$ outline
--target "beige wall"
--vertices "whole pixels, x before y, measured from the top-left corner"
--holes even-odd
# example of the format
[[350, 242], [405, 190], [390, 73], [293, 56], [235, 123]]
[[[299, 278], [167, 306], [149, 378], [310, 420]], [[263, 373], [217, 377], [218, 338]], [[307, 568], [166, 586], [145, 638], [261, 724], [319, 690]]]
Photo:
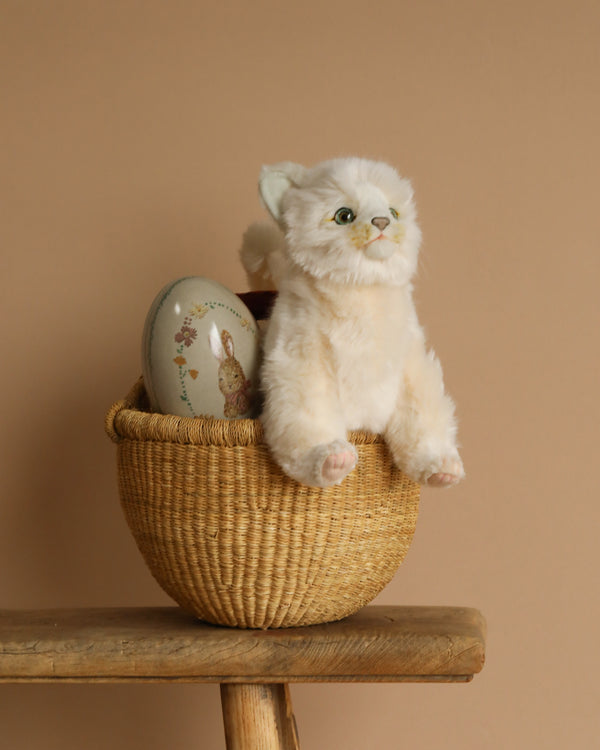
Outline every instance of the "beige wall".
[[[600, 7], [595, 0], [535, 0], [422, 2], [268, 2], [4, 0], [2, 7], [1, 284], [0, 607], [168, 604], [142, 564], [122, 518], [116, 491], [114, 446], [103, 436], [103, 412], [137, 378], [139, 341], [145, 312], [158, 287], [183, 274], [209, 275], [240, 291], [246, 284], [235, 253], [246, 224], [263, 216], [255, 191], [260, 164], [285, 159], [311, 163], [333, 155], [358, 154], [386, 159], [414, 181], [425, 241], [417, 292], [420, 316], [444, 365], [448, 387], [458, 403], [467, 480], [455, 490], [424, 492], [416, 539], [404, 565], [378, 602], [477, 605], [489, 621], [488, 664], [471, 685], [299, 685], [292, 690], [304, 748], [590, 749], [598, 739], [598, 527], [598, 336], [600, 107], [598, 98]], [[12, 686], [0, 688], [1, 746], [17, 750], [224, 748], [217, 690], [211, 686], [79, 687]]]

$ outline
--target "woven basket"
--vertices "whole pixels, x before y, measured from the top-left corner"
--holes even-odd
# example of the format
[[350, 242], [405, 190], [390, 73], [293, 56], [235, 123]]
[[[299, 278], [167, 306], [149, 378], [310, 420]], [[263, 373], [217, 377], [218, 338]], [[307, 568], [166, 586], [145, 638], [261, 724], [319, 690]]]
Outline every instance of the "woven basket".
[[141, 379], [126, 398], [113, 405], [106, 417], [107, 434], [118, 444], [118, 472], [120, 496], [126, 519], [146, 563], [159, 584], [181, 606], [206, 622], [244, 628], [290, 627], [343, 619], [371, 601], [388, 583], [406, 555], [415, 530], [420, 488], [394, 467], [382, 438], [362, 432], [349, 436], [359, 452], [358, 466], [340, 485], [326, 489], [308, 488], [287, 477], [274, 463], [264, 442], [258, 420], [195, 419], [149, 413], [144, 387]]

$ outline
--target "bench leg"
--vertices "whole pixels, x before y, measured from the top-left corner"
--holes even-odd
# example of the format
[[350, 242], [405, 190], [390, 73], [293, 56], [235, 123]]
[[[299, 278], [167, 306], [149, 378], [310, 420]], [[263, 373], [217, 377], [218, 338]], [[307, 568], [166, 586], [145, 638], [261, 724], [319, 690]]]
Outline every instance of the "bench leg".
[[221, 697], [227, 750], [299, 750], [299, 745], [288, 684], [240, 684], [228, 683], [221, 685]]

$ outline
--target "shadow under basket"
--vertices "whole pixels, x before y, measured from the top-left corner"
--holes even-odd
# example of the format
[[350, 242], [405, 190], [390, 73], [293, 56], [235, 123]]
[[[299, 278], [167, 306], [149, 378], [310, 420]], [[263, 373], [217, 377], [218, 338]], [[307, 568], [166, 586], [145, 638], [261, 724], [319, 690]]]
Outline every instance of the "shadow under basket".
[[106, 431], [118, 446], [118, 473], [120, 497], [127, 522], [148, 567], [160, 586], [184, 609], [210, 623], [243, 628], [270, 628], [308, 625], [337, 620], [354, 613], [372, 600], [390, 581], [408, 551], [416, 525], [420, 488], [395, 467], [380, 436], [356, 431], [348, 436], [358, 450], [358, 467], [338, 486], [322, 489], [303, 486], [285, 475], [272, 460], [258, 420], [197, 419], [150, 413], [142, 379], [125, 399], [114, 404], [106, 416]]

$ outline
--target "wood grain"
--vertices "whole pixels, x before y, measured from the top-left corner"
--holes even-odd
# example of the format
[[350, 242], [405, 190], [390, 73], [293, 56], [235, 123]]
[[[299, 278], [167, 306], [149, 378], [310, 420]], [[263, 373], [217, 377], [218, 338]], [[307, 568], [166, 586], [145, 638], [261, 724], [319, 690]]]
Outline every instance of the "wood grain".
[[154, 682], [275, 683], [335, 681], [379, 682], [467, 681], [483, 667], [485, 648], [485, 623], [479, 611], [470, 608], [432, 607], [369, 606], [340, 622], [305, 627], [273, 630], [242, 630], [206, 625], [178, 608], [137, 608], [54, 610], [0, 610], [0, 682]]
[[283, 684], [221, 684], [222, 708], [227, 750], [299, 750], [298, 738], [290, 700], [288, 686]]

